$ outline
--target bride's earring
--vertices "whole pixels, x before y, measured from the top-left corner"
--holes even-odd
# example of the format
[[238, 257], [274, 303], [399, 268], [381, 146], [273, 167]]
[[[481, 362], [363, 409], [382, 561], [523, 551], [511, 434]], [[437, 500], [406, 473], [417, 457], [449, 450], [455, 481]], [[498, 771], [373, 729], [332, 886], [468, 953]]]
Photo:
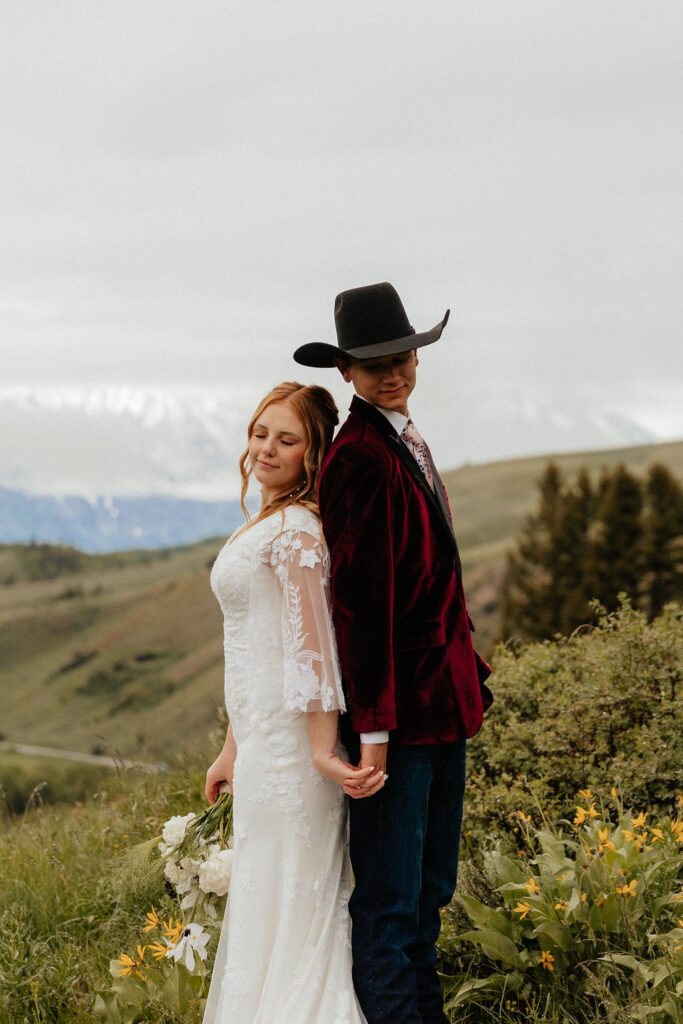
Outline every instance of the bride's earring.
[[302, 480], [295, 488], [295, 489], [285, 496], [286, 498], [290, 498], [295, 495], [305, 487], [306, 481]]

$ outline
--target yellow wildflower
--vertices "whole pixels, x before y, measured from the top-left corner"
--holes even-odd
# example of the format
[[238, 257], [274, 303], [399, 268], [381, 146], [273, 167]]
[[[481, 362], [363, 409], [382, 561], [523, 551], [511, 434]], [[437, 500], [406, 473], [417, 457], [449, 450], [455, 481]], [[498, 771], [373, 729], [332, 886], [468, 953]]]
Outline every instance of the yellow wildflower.
[[118, 973], [119, 977], [123, 977], [135, 974], [144, 980], [147, 980], [145, 975], [140, 972], [139, 967], [145, 963], [145, 957], [146, 945], [137, 945], [136, 949], [137, 953], [137, 960], [128, 954], [122, 953], [119, 959], [115, 961], [120, 967]]
[[142, 932], [147, 932], [161, 925], [161, 920], [152, 904], [150, 911], [146, 913], [146, 924]]
[[164, 944], [158, 941], [154, 942], [147, 947], [151, 950], [152, 954], [156, 960], [160, 960], [166, 957], [170, 946]]
[[615, 787], [612, 787], [610, 793], [611, 791], [611, 796], [615, 799], [616, 799], [618, 795], [617, 791]]
[[671, 820], [670, 828], [673, 835], [679, 842], [683, 842], [683, 820], [679, 819]]
[[579, 790], [579, 794], [585, 798], [583, 799], [590, 800], [591, 800], [593, 795], [591, 790], [590, 789], [587, 789], [583, 790]]
[[552, 954], [548, 951], [542, 950], [541, 957], [539, 962], [543, 968], [552, 971], [554, 971], [553, 963], [555, 959]]
[[653, 837], [654, 837], [652, 841], [653, 843], [657, 841], [663, 841], [664, 836], [663, 835], [663, 831], [659, 828], [650, 826], [650, 831]]
[[642, 813], [635, 818], [631, 819], [631, 824], [633, 828], [644, 828], [647, 816], [647, 812], [640, 812]]
[[683, 887], [682, 885], [680, 892], [675, 894], [675, 900], [680, 902], [683, 901]]
[[586, 811], [584, 808], [577, 806], [576, 809], [576, 815], [573, 820], [574, 825], [581, 825], [586, 819]]
[[636, 896], [636, 890], [637, 882], [634, 878], [631, 882], [625, 885], [616, 887], [617, 894], [624, 895], [630, 897]]
[[531, 905], [526, 901], [518, 901], [517, 906], [515, 907], [513, 912], [520, 914], [520, 920], [523, 920], [529, 913], [531, 909]]
[[582, 893], [581, 896], [581, 902], [584, 903], [586, 902], [588, 897], [587, 893]]
[[635, 842], [636, 838], [636, 834], [629, 830], [621, 829], [622, 833], [626, 839], [627, 842]]
[[592, 802], [588, 810], [588, 816], [593, 819], [599, 816], [599, 812], [595, 808], [595, 804]]
[[595, 902], [598, 907], [602, 907], [604, 905], [606, 901], [604, 897], [598, 897]]
[[598, 835], [599, 835], [600, 847], [601, 850], [610, 849], [615, 850], [616, 848], [613, 842], [608, 839], [609, 832], [608, 827], [604, 829], [600, 829]]
[[555, 877], [555, 881], [559, 882], [563, 882], [567, 874], [567, 872], [565, 872], [561, 875]]
[[554, 909], [557, 910], [566, 910], [567, 906], [567, 901], [563, 900], [554, 905]]
[[530, 893], [533, 894], [540, 892], [540, 889], [535, 880], [532, 876], [526, 884], [525, 886]]
[[180, 921], [169, 918], [167, 921], [163, 922], [163, 929], [165, 936], [175, 943], [183, 930], [184, 926]]

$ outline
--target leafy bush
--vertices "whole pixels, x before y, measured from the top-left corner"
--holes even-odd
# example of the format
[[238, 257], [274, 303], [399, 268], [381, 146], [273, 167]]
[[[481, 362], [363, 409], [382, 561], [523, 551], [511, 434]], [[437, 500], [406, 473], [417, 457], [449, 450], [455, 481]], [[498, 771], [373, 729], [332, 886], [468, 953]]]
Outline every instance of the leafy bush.
[[470, 764], [466, 827], [478, 834], [495, 833], [512, 828], [511, 813], [519, 809], [530, 814], [538, 800], [550, 815], [566, 816], [580, 787], [608, 787], [616, 780], [627, 802], [637, 807], [673, 813], [675, 793], [682, 788], [683, 723], [681, 607], [670, 604], [653, 623], [623, 600], [617, 613], [601, 611], [597, 628], [516, 649], [499, 646], [495, 656], [492, 683], [495, 701], [478, 736], [469, 744]]
[[[467, 1020], [480, 1020], [474, 1008], [507, 1004], [508, 1019], [530, 1019], [668, 1021], [678, 1020], [683, 1002], [683, 863], [678, 848], [683, 842], [683, 819], [654, 819], [650, 812], [625, 811], [615, 789], [604, 802], [589, 789], [581, 791], [573, 821], [535, 825], [523, 811], [517, 813], [521, 849], [506, 853], [497, 846], [485, 858], [485, 870], [491, 884], [489, 897], [457, 896], [474, 927], [459, 934], [457, 926], [447, 920], [440, 940], [446, 957], [451, 953], [463, 972], [451, 981], [450, 1008], [458, 1021], [460, 1008], [469, 1007]], [[471, 954], [462, 954], [462, 942], [473, 945]], [[542, 1004], [544, 1017], [537, 1015]]]

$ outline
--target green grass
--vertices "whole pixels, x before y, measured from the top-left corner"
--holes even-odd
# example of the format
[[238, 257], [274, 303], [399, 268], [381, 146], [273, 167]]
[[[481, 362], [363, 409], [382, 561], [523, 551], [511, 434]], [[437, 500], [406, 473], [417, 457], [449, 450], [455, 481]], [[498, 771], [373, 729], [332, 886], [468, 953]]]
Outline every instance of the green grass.
[[167, 897], [158, 867], [131, 869], [124, 853], [136, 843], [158, 834], [164, 819], [202, 804], [201, 772], [174, 771], [160, 784], [158, 777], [136, 773], [111, 773], [97, 792], [83, 805], [34, 808], [7, 823], [0, 837], [0, 1020], [9, 1024], [81, 1024], [93, 1021], [91, 1009], [94, 990], [107, 984], [109, 961], [128, 948], [151, 901], [161, 906]]
[[54, 804], [74, 804], [85, 800], [103, 786], [112, 775], [112, 769], [47, 757], [27, 755], [0, 751], [0, 816], [4, 813], [21, 814], [29, 805]]

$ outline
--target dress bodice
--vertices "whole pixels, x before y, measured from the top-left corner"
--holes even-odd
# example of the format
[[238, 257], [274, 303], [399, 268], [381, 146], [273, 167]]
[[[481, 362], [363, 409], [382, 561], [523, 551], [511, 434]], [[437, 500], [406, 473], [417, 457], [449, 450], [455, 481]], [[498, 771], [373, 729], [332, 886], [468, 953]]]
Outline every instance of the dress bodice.
[[226, 702], [231, 719], [243, 713], [302, 713], [317, 706], [327, 710], [345, 708], [330, 609], [329, 578], [329, 557], [318, 518], [302, 506], [290, 505], [240, 532], [221, 549], [211, 572], [211, 585], [224, 613], [224, 630]]

